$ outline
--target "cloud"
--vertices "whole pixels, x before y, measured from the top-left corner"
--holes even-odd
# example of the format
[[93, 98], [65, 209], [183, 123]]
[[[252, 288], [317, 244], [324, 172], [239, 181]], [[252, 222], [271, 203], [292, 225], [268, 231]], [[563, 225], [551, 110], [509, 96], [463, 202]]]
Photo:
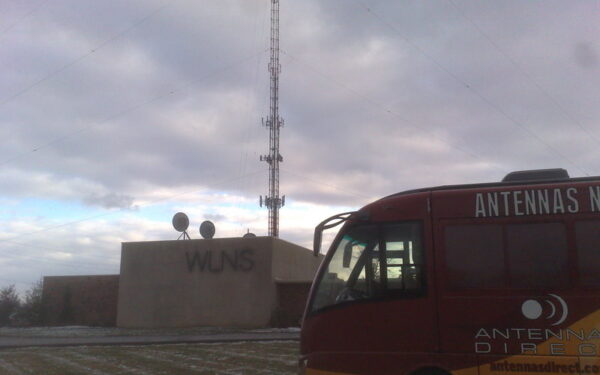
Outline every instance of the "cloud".
[[84, 198], [84, 203], [91, 205], [97, 205], [107, 209], [115, 208], [128, 209], [136, 209], [140, 207], [133, 205], [134, 198], [130, 196], [114, 193], [108, 193], [103, 195], [98, 195], [94, 194]]
[[[267, 194], [267, 165], [258, 158], [268, 152], [268, 132], [260, 123], [269, 113], [269, 2], [237, 0], [222, 2], [105, 1], [87, 4], [72, 0], [62, 0], [40, 7], [27, 18], [28, 5], [11, 4], [4, 17], [8, 28], [0, 37], [2, 94], [0, 98], [0, 200], [7, 208], [0, 218], [11, 223], [2, 233], [6, 236], [18, 236], [67, 221], [109, 214], [73, 227], [73, 231], [49, 230], [45, 240], [62, 262], [73, 248], [86, 248], [90, 254], [118, 253], [118, 241], [172, 238], [171, 217], [177, 211], [187, 212], [195, 228], [205, 219], [215, 220], [218, 235], [236, 236], [247, 231], [266, 234], [267, 211], [258, 207], [258, 196]], [[595, 175], [600, 167], [597, 151], [600, 144], [598, 94], [598, 37], [594, 5], [586, 1], [529, 3], [519, 1], [487, 2], [359, 2], [281, 1], [280, 115], [286, 120], [281, 132], [281, 191], [289, 203], [282, 209], [281, 224], [283, 237], [309, 246], [314, 225], [330, 214], [360, 207], [380, 197], [407, 189], [457, 183], [498, 181], [511, 170], [566, 167], [572, 176]], [[0, 244], [0, 255], [18, 251], [18, 245]], [[123, 217], [140, 222], [122, 222]]]
[[590, 68], [594, 68], [598, 66], [598, 54], [594, 48], [590, 43], [579, 43], [575, 45], [574, 52], [574, 57], [577, 64], [583, 68], [589, 69]]
[[217, 214], [207, 214], [206, 217], [207, 220], [216, 221], [222, 221], [226, 219], [226, 217], [225, 215]]

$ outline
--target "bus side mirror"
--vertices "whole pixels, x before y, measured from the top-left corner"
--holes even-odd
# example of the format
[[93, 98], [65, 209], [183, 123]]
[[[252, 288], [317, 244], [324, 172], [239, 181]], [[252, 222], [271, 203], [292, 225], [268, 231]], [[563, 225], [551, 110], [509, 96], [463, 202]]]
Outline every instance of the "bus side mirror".
[[313, 255], [318, 256], [320, 252], [322, 239], [322, 234], [323, 230], [332, 228], [341, 224], [348, 220], [355, 212], [347, 212], [345, 213], [337, 214], [325, 220], [319, 224], [315, 228], [313, 246]]
[[315, 229], [314, 235], [313, 246], [313, 254], [316, 258], [319, 255], [321, 247], [322, 239], [322, 233], [323, 229], [321, 225], [318, 225]]

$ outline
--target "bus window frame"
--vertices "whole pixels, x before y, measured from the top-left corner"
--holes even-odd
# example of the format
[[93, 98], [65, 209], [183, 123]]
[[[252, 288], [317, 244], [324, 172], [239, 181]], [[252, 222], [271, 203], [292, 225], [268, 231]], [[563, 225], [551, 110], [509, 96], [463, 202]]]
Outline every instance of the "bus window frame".
[[[393, 300], [400, 300], [422, 298], [428, 297], [432, 292], [428, 289], [435, 287], [430, 282], [428, 269], [434, 267], [435, 259], [431, 259], [428, 264], [428, 252], [433, 250], [428, 248], [433, 245], [432, 241], [428, 241], [426, 235], [428, 231], [427, 227], [430, 223], [429, 218], [410, 218], [412, 219], [377, 221], [348, 221], [341, 227], [329, 248], [319, 268], [310, 292], [310, 299], [307, 303], [306, 312], [306, 318], [311, 317], [331, 310], [335, 310], [358, 304], [375, 303]], [[323, 276], [333, 257], [336, 249], [346, 233], [355, 226], [366, 226], [368, 225], [376, 226], [378, 238], [380, 267], [385, 267], [385, 272], [382, 278], [382, 291], [381, 295], [367, 298], [341, 302], [323, 307], [317, 310], [313, 310], [313, 304], [316, 297], [316, 289], [322, 280]], [[423, 260], [421, 266], [421, 288], [417, 290], [387, 289], [387, 265], [386, 248], [383, 236], [383, 230], [384, 226], [390, 226], [408, 223], [415, 223], [419, 225], [419, 238], [421, 245], [421, 255]]]

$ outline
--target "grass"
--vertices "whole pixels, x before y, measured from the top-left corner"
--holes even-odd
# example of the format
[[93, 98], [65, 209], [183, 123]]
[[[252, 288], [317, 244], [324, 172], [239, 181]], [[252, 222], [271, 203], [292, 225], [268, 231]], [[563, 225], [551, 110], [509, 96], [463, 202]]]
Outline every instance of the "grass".
[[0, 374], [5, 375], [39, 374], [50, 375], [73, 375], [89, 374], [93, 375], [120, 374], [145, 374], [149, 375], [168, 374], [225, 374], [229, 375], [280, 374], [297, 374], [298, 342], [281, 341], [279, 342], [252, 342], [205, 344], [188, 344], [133, 346], [75, 347], [57, 348], [31, 348], [4, 350], [0, 351]]

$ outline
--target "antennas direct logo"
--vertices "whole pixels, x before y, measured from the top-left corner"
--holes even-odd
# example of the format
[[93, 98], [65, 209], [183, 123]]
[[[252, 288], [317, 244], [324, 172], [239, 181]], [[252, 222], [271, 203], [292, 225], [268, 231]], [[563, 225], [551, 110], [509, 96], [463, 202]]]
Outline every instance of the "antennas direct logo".
[[520, 311], [525, 319], [545, 322], [547, 328], [527, 328], [527, 320], [519, 319], [519, 326], [508, 328], [481, 328], [475, 333], [474, 340], [475, 353], [481, 354], [494, 353], [500, 354], [563, 355], [597, 356], [600, 352], [600, 328], [590, 327], [575, 327], [561, 328], [557, 327], [566, 321], [570, 312], [566, 300], [555, 294], [549, 294], [544, 297], [527, 299], [520, 304]]
[[545, 319], [555, 321], [550, 325], [557, 326], [564, 322], [568, 316], [568, 306], [563, 298], [555, 294], [549, 294], [548, 297], [541, 300], [533, 299], [526, 300], [522, 305], [521, 310], [523, 314], [527, 319], [536, 320], [541, 318], [544, 310], [543, 305], [547, 305], [549, 309], [548, 313], [545, 317]]

